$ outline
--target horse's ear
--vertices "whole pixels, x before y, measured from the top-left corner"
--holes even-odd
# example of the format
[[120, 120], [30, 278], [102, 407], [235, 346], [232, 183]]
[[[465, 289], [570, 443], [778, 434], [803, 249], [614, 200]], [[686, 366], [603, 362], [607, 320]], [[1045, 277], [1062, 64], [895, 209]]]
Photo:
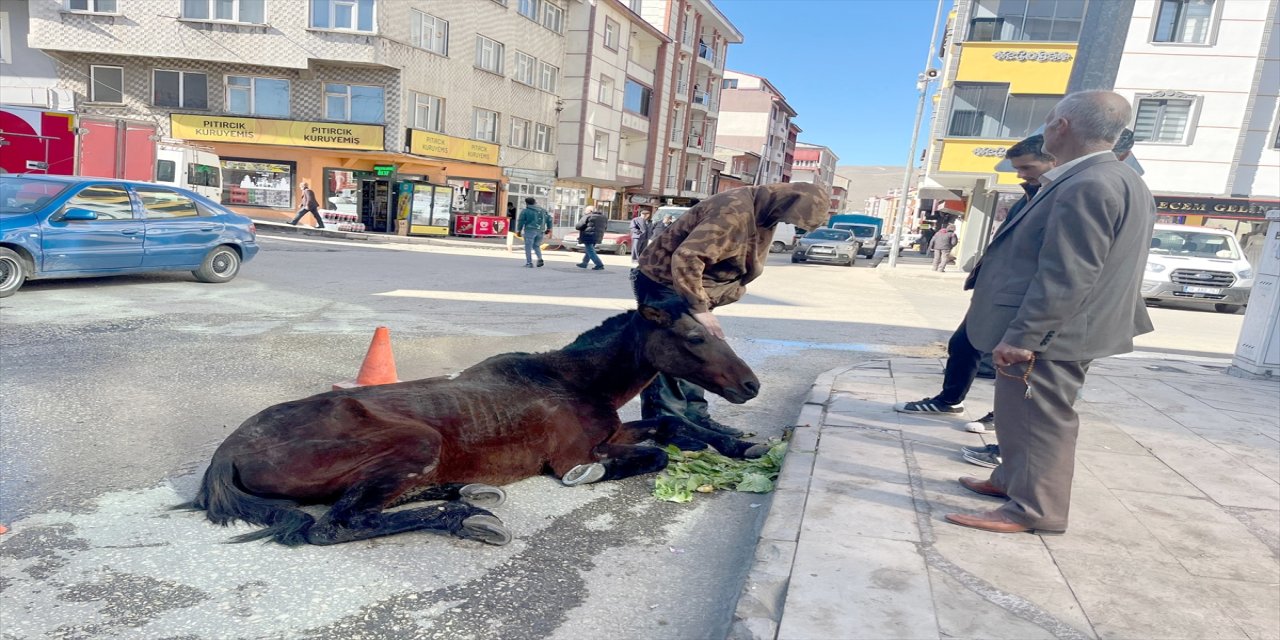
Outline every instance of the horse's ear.
[[667, 327], [671, 325], [673, 320], [669, 313], [657, 307], [646, 305], [639, 305], [639, 311], [643, 318], [661, 327]]

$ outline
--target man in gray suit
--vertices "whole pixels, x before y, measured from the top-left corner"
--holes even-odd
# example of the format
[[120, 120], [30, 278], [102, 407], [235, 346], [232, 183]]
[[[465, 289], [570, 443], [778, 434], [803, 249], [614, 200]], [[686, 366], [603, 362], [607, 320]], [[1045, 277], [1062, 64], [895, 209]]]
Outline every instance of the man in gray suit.
[[959, 483], [974, 492], [1008, 500], [1000, 509], [980, 514], [947, 514], [951, 523], [996, 532], [1060, 533], [1066, 530], [1079, 421], [1073, 407], [1091, 360], [1133, 350], [1133, 337], [1153, 330], [1139, 291], [1155, 217], [1155, 202], [1140, 177], [1110, 151], [1130, 118], [1132, 108], [1122, 96], [1105, 90], [1072, 93], [1059, 102], [1046, 118], [1044, 150], [1058, 159], [1058, 166], [1041, 177], [1042, 188], [1026, 206], [1003, 224], [965, 283], [975, 291], [965, 321], [970, 340], [977, 350], [990, 351], [1000, 372], [994, 393], [1002, 462], [987, 480], [963, 477]]

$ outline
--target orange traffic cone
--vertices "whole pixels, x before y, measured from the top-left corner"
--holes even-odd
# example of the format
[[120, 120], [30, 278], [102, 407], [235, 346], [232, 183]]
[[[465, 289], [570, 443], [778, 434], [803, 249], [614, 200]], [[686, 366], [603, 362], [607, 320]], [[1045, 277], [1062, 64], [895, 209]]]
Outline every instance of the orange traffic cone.
[[333, 384], [333, 390], [345, 389], [363, 386], [370, 386], [400, 382], [397, 375], [395, 363], [392, 353], [388, 328], [384, 326], [376, 327], [375, 333], [358, 374], [354, 380], [349, 380]]

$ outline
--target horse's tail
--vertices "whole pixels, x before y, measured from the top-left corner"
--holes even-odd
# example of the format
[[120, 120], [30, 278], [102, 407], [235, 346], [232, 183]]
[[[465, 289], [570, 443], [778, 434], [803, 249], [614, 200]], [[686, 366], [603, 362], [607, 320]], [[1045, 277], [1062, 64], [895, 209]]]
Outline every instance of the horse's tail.
[[297, 508], [294, 502], [287, 500], [263, 498], [246, 492], [237, 485], [235, 465], [232, 461], [216, 457], [204, 475], [200, 488], [193, 501], [172, 507], [178, 509], [205, 510], [207, 519], [216, 524], [226, 526], [238, 519], [252, 524], [267, 525], [263, 529], [233, 537], [232, 542], [245, 542], [272, 537], [277, 542], [291, 546], [308, 543], [306, 533], [316, 521], [312, 516]]

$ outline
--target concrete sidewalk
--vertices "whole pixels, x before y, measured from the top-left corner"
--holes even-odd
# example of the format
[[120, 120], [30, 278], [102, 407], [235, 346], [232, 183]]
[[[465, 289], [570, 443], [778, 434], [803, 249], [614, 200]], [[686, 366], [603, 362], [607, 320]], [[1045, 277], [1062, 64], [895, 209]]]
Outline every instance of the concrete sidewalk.
[[995, 440], [963, 431], [962, 424], [990, 410], [993, 385], [980, 379], [966, 401], [969, 415], [932, 418], [894, 413], [892, 404], [932, 396], [941, 386], [943, 360], [911, 358], [872, 361], [821, 375], [802, 410], [729, 637], [804, 640], [883, 638], [1280, 638], [1280, 382], [1241, 380], [1223, 373], [1228, 362], [1147, 357], [1106, 358], [1092, 366], [1078, 408], [1082, 416], [1070, 527], [1065, 535], [994, 534], [945, 523], [944, 513], [986, 511], [1001, 503], [964, 490], [955, 480], [966, 474], [985, 478], [989, 470], [964, 462], [958, 448]]

